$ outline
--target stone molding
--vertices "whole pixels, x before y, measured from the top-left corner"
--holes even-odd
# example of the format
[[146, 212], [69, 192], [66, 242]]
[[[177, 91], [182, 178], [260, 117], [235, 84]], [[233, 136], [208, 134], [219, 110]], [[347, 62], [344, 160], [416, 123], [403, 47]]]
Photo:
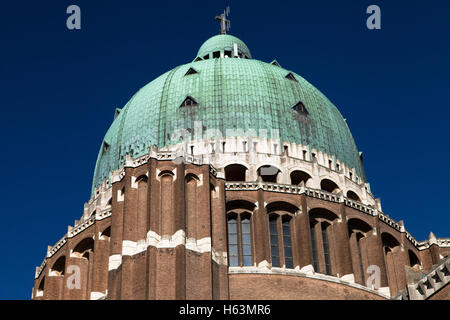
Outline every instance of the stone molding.
[[228, 274], [258, 274], [281, 275], [287, 275], [327, 281], [341, 284], [352, 287], [372, 293], [382, 297], [386, 299], [390, 299], [390, 296], [385, 294], [387, 293], [381, 288], [378, 290], [374, 290], [359, 284], [350, 281], [346, 281], [345, 279], [312, 272], [304, 272], [303, 270], [295, 269], [284, 268], [274, 267], [270, 268], [266, 266], [253, 266], [249, 267], [228, 267]]

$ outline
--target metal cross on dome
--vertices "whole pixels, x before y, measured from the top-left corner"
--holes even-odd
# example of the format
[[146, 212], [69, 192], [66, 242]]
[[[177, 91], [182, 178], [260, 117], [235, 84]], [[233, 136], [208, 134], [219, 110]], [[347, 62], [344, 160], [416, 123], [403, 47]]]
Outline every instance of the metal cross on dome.
[[230, 12], [230, 8], [231, 7], [227, 6], [223, 13], [220, 16], [216, 16], [215, 19], [220, 22], [221, 26], [221, 34], [226, 34], [228, 30], [229, 30], [231, 26], [231, 22], [227, 18]]

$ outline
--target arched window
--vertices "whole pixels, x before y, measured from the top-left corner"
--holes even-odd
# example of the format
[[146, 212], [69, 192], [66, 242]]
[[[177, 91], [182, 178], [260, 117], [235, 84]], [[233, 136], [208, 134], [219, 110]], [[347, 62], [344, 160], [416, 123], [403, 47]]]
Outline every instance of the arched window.
[[58, 258], [53, 265], [50, 270], [50, 275], [55, 276], [60, 276], [64, 275], [65, 270], [65, 266], [66, 260], [65, 256], [62, 256]]
[[412, 251], [410, 250], [408, 250], [409, 262], [411, 267], [419, 269], [421, 265], [420, 261], [416, 254]]
[[303, 181], [306, 186], [306, 184], [311, 177], [310, 175], [305, 172], [299, 170], [295, 170], [297, 171], [294, 171], [290, 174], [291, 182], [292, 185], [299, 185]]
[[238, 164], [232, 164], [225, 167], [225, 177], [226, 181], [246, 181], [246, 173], [247, 169], [245, 166]]
[[333, 251], [334, 245], [330, 237], [332, 233], [330, 226], [339, 218], [332, 212], [326, 209], [320, 208], [316, 208], [309, 211], [310, 223], [311, 242], [314, 271], [317, 272], [332, 275], [333, 273], [333, 267], [331, 258], [331, 254]]
[[396, 238], [390, 234], [385, 232], [381, 234], [381, 237], [384, 250], [385, 253], [390, 252], [391, 252], [398, 246], [400, 246], [400, 244]]
[[85, 238], [78, 243], [73, 250], [73, 256], [85, 258], [89, 260], [94, 250], [94, 242], [93, 238]]
[[381, 238], [383, 247], [385, 262], [387, 278], [390, 289], [391, 294], [396, 295], [398, 291], [403, 289], [402, 277], [406, 276], [405, 275], [404, 267], [399, 267], [398, 262], [397, 264], [398, 255], [401, 251], [401, 247], [399, 241], [392, 235], [386, 232], [381, 233]]
[[273, 166], [267, 165], [263, 166], [261, 166], [258, 170], [258, 175], [261, 179], [262, 181], [267, 182], [276, 183], [278, 174], [280, 171], [279, 169]]
[[228, 219], [227, 223], [228, 229], [228, 248], [229, 266], [253, 266], [252, 241], [251, 216], [250, 212], [243, 211], [241, 212], [234, 212], [228, 213]]
[[108, 240], [109, 242], [111, 235], [111, 228], [110, 226], [108, 227], [102, 232], [100, 236], [100, 240]]
[[355, 201], [361, 202], [361, 201], [358, 195], [354, 192], [350, 190], [347, 193], [347, 198], [348, 198]]
[[272, 264], [273, 267], [277, 267], [294, 268], [292, 232], [292, 218], [299, 209], [299, 208], [292, 204], [280, 201], [270, 203], [266, 206], [266, 210], [269, 216], [269, 230], [271, 250]]
[[328, 179], [323, 179], [321, 182], [321, 189], [327, 192], [332, 193], [338, 193], [340, 190], [336, 183]]
[[366, 282], [365, 268], [364, 263], [363, 258], [363, 252], [366, 247], [366, 242], [368, 233], [372, 230], [371, 226], [362, 220], [353, 218], [353, 219], [348, 220], [347, 224], [348, 228], [349, 241], [350, 249], [352, 253], [352, 259], [353, 267], [355, 275], [355, 281], [363, 285], [366, 285], [365, 280]]

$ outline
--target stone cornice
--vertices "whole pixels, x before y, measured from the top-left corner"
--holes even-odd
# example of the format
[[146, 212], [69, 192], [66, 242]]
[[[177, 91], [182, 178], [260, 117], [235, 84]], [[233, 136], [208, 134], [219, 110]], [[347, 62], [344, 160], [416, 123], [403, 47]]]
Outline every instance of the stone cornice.
[[269, 268], [266, 266], [254, 266], [250, 267], [228, 267], [228, 274], [253, 274], [286, 275], [301, 277], [326, 281], [337, 283], [355, 288], [366, 291], [384, 298], [386, 299], [390, 299], [390, 297], [376, 290], [371, 289], [365, 286], [352, 282], [343, 280], [342, 278], [335, 277], [323, 274], [311, 272], [304, 272], [298, 269], [278, 268], [273, 267]]
[[[404, 233], [406, 237], [414, 246], [420, 250], [428, 249], [423, 243], [419, 243], [404, 227], [403, 224], [394, 220], [384, 213], [374, 208], [348, 198], [339, 194], [333, 194], [322, 190], [314, 189], [303, 186], [286, 185], [273, 183], [261, 182], [225, 182], [225, 191], [255, 191], [260, 189], [266, 191], [293, 194], [304, 194], [307, 196], [331, 202], [339, 203], [343, 203], [347, 206], [371, 216], [376, 216], [379, 220], [393, 228], [399, 232]], [[445, 247], [450, 246], [450, 239], [437, 239], [439, 246]]]

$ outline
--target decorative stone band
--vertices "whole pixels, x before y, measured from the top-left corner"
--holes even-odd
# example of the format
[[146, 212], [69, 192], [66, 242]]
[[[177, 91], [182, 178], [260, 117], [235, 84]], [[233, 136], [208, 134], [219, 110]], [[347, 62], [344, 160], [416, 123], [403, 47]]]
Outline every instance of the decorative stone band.
[[210, 252], [212, 260], [216, 262], [217, 264], [228, 265], [227, 257], [227, 253], [214, 250], [211, 245], [211, 237], [206, 237], [198, 240], [194, 238], [186, 238], [184, 231], [180, 229], [171, 236], [167, 235], [160, 236], [155, 232], [150, 230], [147, 234], [147, 238], [136, 242], [127, 240], [124, 240], [122, 244], [122, 254], [118, 254], [110, 256], [109, 261], [109, 271], [117, 269], [121, 265], [123, 256], [133, 256], [139, 253], [146, 251], [149, 246], [159, 249], [164, 248], [176, 248], [177, 246], [184, 245], [186, 249], [199, 253], [203, 253]]
[[262, 182], [226, 182], [225, 187], [226, 191], [255, 191], [260, 189], [265, 191], [294, 194], [304, 194], [311, 197], [331, 202], [339, 203], [343, 203], [347, 206], [372, 216], [377, 216], [382, 221], [400, 232], [405, 232], [408, 240], [412, 242], [415, 246], [419, 245], [418, 241], [412, 237], [410, 233], [405, 230], [403, 225], [397, 222], [396, 222], [387, 215], [374, 208], [365, 205], [359, 202], [350, 199], [342, 195], [334, 194], [321, 190], [309, 188], [304, 186], [299, 186]]
[[270, 268], [266, 265], [261, 262], [258, 266], [246, 267], [228, 267], [228, 274], [260, 274], [283, 275], [288, 275], [302, 277], [327, 281], [331, 282], [338, 283], [349, 286], [375, 294], [382, 297], [386, 299], [390, 299], [389, 288], [381, 288], [377, 290], [372, 289], [362, 285], [355, 283], [353, 275], [346, 275], [340, 278], [317, 273], [314, 273], [312, 266], [307, 266], [301, 269], [297, 268], [294, 269], [274, 267]]
[[36, 267], [35, 278], [36, 280], [39, 277], [43, 269], [45, 268], [46, 264], [46, 259], [44, 259], [44, 260], [39, 267]]
[[450, 248], [450, 238], [442, 238], [438, 239], [433, 240], [435, 241], [429, 240], [422, 241], [418, 243], [418, 248], [421, 250], [427, 249], [433, 244], [437, 244], [439, 247], [444, 248]]
[[447, 257], [436, 267], [430, 272], [417, 282], [413, 284], [408, 284], [408, 292], [410, 300], [424, 300], [428, 298], [449, 283], [450, 283], [450, 257]]

